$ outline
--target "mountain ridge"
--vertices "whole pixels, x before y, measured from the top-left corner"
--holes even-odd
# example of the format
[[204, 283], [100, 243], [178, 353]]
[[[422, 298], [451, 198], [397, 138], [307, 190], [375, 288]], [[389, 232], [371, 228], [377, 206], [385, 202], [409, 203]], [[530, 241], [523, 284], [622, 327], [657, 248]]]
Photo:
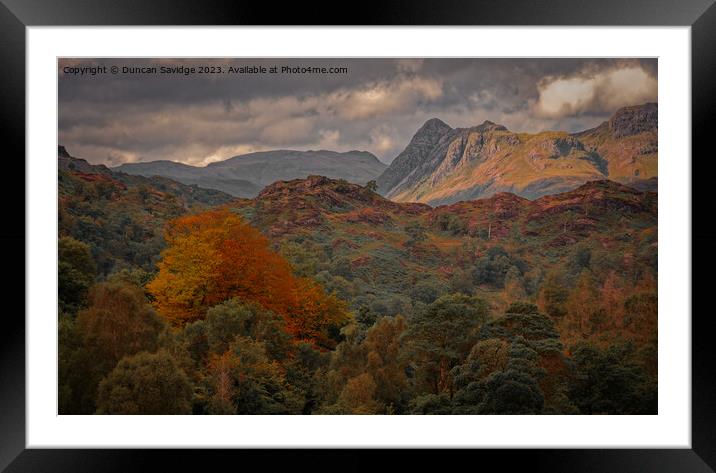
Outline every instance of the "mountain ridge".
[[217, 162], [210, 163], [203, 167], [192, 166], [176, 162], [163, 160], [140, 163], [128, 163], [112, 168], [127, 173], [147, 176], [162, 175], [187, 184], [193, 184], [206, 188], [214, 188], [238, 197], [248, 198], [257, 195], [263, 187], [277, 181], [298, 178], [319, 174], [334, 178], [342, 178], [352, 182], [363, 184], [377, 177], [387, 166], [371, 153], [357, 150], [342, 152], [327, 150], [310, 150], [306, 151], [288, 150], [272, 150], [239, 155]]
[[[587, 181], [606, 179], [653, 188], [657, 174], [658, 140], [658, 103], [648, 103], [617, 110], [611, 118], [594, 128], [575, 133], [560, 131], [546, 131], [535, 133], [517, 133], [488, 120], [479, 125], [467, 128], [452, 128], [440, 120], [430, 119], [418, 130], [406, 147], [377, 180], [379, 193], [393, 200], [422, 202], [438, 205], [487, 196], [503, 191], [511, 192], [531, 199], [572, 189]], [[652, 179], [648, 184], [641, 183]]]

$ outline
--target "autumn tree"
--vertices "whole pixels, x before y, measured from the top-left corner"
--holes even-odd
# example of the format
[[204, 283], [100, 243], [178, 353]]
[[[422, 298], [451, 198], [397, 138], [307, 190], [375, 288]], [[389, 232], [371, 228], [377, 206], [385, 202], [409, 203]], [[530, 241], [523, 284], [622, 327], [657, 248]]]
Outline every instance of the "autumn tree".
[[407, 322], [403, 316], [383, 317], [365, 332], [356, 323], [344, 330], [345, 341], [339, 345], [331, 357], [329, 368], [325, 376], [328, 406], [323, 413], [366, 413], [346, 406], [347, 400], [351, 396], [357, 396], [359, 391], [363, 393], [363, 410], [378, 410], [380, 414], [387, 412], [402, 413], [407, 406], [409, 389], [406, 374], [407, 363], [402, 354], [402, 336], [407, 327]]
[[658, 308], [658, 298], [656, 293], [638, 293], [626, 299], [624, 303], [625, 316], [624, 323], [626, 328], [633, 333], [640, 340], [656, 339], [658, 326], [657, 316]]
[[170, 222], [167, 226], [165, 236], [168, 247], [162, 254], [157, 277], [147, 287], [155, 297], [161, 314], [173, 322], [180, 323], [203, 317], [207, 308], [234, 297], [256, 302], [269, 309], [283, 314], [296, 304], [291, 286], [292, 278], [288, 262], [270, 249], [265, 237], [227, 210], [215, 210], [200, 214], [183, 217]]
[[566, 286], [566, 282], [563, 276], [556, 272], [550, 272], [547, 276], [540, 289], [537, 302], [540, 309], [554, 319], [561, 319], [567, 314], [566, 303], [569, 296], [569, 291]]
[[330, 339], [329, 332], [330, 327], [344, 325], [349, 319], [346, 304], [333, 294], [326, 294], [325, 290], [316, 282], [308, 278], [296, 279], [293, 286], [296, 302], [286, 319], [286, 328], [296, 339], [304, 341], [312, 341], [326, 348], [333, 348], [336, 344]]
[[103, 282], [90, 288], [88, 296], [89, 306], [80, 312], [75, 319], [65, 316], [60, 318], [59, 331], [59, 394], [60, 412], [70, 414], [90, 414], [94, 412], [98, 385], [101, 379], [114, 368], [118, 361], [124, 357], [142, 351], [155, 351], [158, 347], [158, 339], [164, 328], [164, 323], [156, 314], [145, 298], [144, 293], [140, 288], [123, 282]]
[[348, 380], [340, 395], [336, 404], [329, 413], [352, 414], [377, 414], [382, 410], [382, 406], [375, 398], [375, 394], [377, 386], [371, 375], [366, 372]]
[[255, 303], [285, 318], [287, 330], [297, 339], [325, 342], [327, 327], [344, 323], [348, 318], [346, 307], [337, 297], [328, 294], [312, 279], [295, 277], [287, 260], [270, 248], [268, 241], [259, 231], [246, 224], [240, 217], [225, 209], [219, 209], [174, 220], [168, 224], [165, 234], [168, 247], [162, 254], [157, 277], [147, 285], [148, 289], [155, 298], [159, 312], [176, 325], [203, 318], [208, 308], [232, 298]]
[[575, 287], [571, 292], [566, 303], [567, 315], [565, 319], [566, 324], [569, 331], [577, 335], [585, 337], [599, 330], [607, 322], [607, 316], [600, 300], [596, 285], [590, 273], [585, 271], [580, 274]]
[[89, 292], [89, 307], [78, 314], [76, 324], [86, 350], [91, 353], [97, 366], [108, 371], [123, 357], [145, 350], [150, 351], [156, 350], [158, 337], [165, 325], [146, 300], [143, 291], [135, 286], [119, 282], [107, 282], [94, 285]]

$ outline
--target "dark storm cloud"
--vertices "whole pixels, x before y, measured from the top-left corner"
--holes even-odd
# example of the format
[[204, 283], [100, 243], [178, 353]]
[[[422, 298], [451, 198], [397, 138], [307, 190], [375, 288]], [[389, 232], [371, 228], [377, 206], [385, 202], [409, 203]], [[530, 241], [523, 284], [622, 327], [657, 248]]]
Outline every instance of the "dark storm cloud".
[[[304, 149], [369, 150], [388, 163], [402, 150], [419, 126], [428, 119], [436, 116], [454, 127], [468, 127], [489, 119], [513, 130], [532, 132], [548, 129], [577, 130], [597, 125], [622, 106], [656, 100], [656, 60], [612, 59], [313, 59], [61, 59], [59, 66], [59, 141], [74, 155], [113, 166], [123, 162], [168, 159], [199, 165], [251, 151], [281, 148]], [[122, 74], [76, 75], [62, 72], [65, 67], [105, 66], [220, 66], [284, 66], [348, 67], [347, 74]]]

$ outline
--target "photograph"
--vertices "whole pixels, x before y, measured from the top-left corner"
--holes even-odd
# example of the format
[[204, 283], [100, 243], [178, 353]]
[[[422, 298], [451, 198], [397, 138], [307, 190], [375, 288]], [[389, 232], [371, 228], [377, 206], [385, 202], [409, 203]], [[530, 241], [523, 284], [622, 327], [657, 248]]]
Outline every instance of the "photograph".
[[61, 415], [658, 415], [658, 57], [57, 57], [57, 403]]

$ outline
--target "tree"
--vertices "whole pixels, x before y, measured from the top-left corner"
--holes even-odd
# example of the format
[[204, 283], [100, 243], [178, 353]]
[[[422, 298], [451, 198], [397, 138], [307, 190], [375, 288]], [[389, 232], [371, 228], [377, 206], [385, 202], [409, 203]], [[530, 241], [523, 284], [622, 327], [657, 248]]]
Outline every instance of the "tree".
[[578, 244], [572, 254], [568, 264], [568, 271], [574, 276], [578, 276], [582, 271], [591, 267], [592, 253], [590, 246], [583, 242]]
[[472, 273], [473, 280], [476, 285], [487, 284], [500, 288], [504, 287], [506, 276], [512, 270], [513, 275], [521, 276], [523, 272], [527, 269], [526, 264], [518, 258], [511, 258], [509, 254], [500, 246], [495, 246], [488, 249], [485, 256], [481, 257], [476, 260], [474, 269]]
[[498, 338], [509, 341], [513, 341], [516, 337], [521, 336], [528, 340], [538, 341], [547, 340], [559, 340], [559, 335], [552, 320], [540, 312], [537, 306], [527, 303], [514, 303], [507, 308], [504, 315], [484, 325], [480, 333], [480, 339], [485, 340], [493, 338]]
[[[387, 411], [403, 413], [408, 404], [408, 382], [406, 374], [407, 363], [402, 354], [402, 336], [408, 326], [404, 317], [381, 317], [371, 328], [364, 332], [360, 326], [353, 324], [344, 330], [345, 339], [331, 355], [329, 369], [326, 374], [326, 403], [325, 412], [359, 413], [345, 404], [348, 397], [356, 395], [359, 386], [363, 388], [370, 384], [371, 400], [367, 405], [381, 413]], [[369, 376], [370, 381], [365, 377], [360, 377], [365, 374]], [[350, 387], [351, 379], [355, 385]]]
[[631, 360], [634, 350], [631, 344], [613, 345], [603, 350], [582, 341], [572, 348], [572, 356], [578, 371], [578, 377], [570, 388], [570, 397], [579, 408], [582, 414], [656, 414], [658, 402], [657, 397], [656, 381], [648, 378], [646, 371]]
[[158, 264], [159, 272], [155, 279], [149, 283], [148, 288], [155, 298], [160, 313], [171, 321], [178, 324], [204, 317], [207, 308], [234, 297], [256, 302], [270, 310], [285, 314], [296, 304], [295, 295], [291, 285], [293, 279], [288, 262], [270, 249], [266, 238], [228, 210], [215, 210], [174, 220], [167, 225], [165, 236], [168, 247], [162, 254], [162, 259]]
[[377, 386], [371, 375], [367, 373], [363, 373], [348, 380], [339, 397], [337, 403], [328, 410], [329, 413], [352, 414], [379, 414], [383, 407], [375, 398], [375, 394]]
[[444, 291], [444, 289], [437, 279], [425, 279], [416, 283], [411, 290], [411, 296], [413, 300], [416, 300], [426, 304], [430, 304], [436, 300]]
[[599, 297], [596, 285], [590, 273], [584, 270], [579, 277], [575, 287], [571, 292], [566, 303], [567, 314], [565, 318], [568, 328], [575, 331], [581, 336], [585, 336], [599, 330], [606, 321], [606, 315]]
[[438, 227], [441, 231], [449, 232], [453, 235], [459, 235], [467, 233], [467, 227], [460, 217], [454, 214], [445, 212], [438, 215], [436, 219], [436, 223]]
[[410, 247], [414, 246], [421, 242], [425, 241], [427, 238], [424, 227], [417, 222], [412, 222], [405, 226], [405, 231], [408, 236], [408, 240], [406, 241], [406, 245]]
[[349, 317], [343, 302], [333, 295], [327, 295], [321, 286], [311, 279], [294, 277], [288, 262], [269, 247], [268, 240], [257, 230], [244, 223], [240, 217], [225, 209], [221, 209], [180, 218], [169, 223], [165, 236], [169, 247], [163, 252], [157, 277], [147, 285], [148, 289], [155, 298], [160, 313], [176, 325], [203, 318], [208, 308], [232, 298], [255, 303], [285, 318], [287, 330], [297, 339], [320, 343], [326, 341], [328, 327], [345, 323]]
[[427, 380], [435, 394], [451, 389], [450, 370], [459, 361], [463, 359], [476, 340], [477, 329], [486, 321], [488, 313], [487, 304], [481, 299], [460, 294], [441, 296], [424, 311], [413, 317], [405, 336], [415, 353], [418, 362]]
[[118, 361], [124, 357], [142, 351], [155, 351], [159, 343], [158, 339], [164, 328], [164, 324], [147, 302], [141, 289], [123, 282], [107, 282], [97, 284], [89, 289], [89, 307], [80, 311], [75, 319], [67, 315], [60, 315], [58, 341], [59, 345], [58, 364], [60, 413], [69, 414], [92, 414], [96, 408], [97, 390], [100, 380], [115, 367]]
[[233, 298], [209, 309], [206, 318], [185, 326], [180, 335], [191, 347], [193, 340], [204, 346], [195, 345], [191, 355], [198, 361], [202, 361], [210, 354], [219, 355], [225, 352], [237, 336], [249, 337], [264, 344], [269, 357], [276, 360], [286, 358], [291, 350], [291, 337], [285, 330], [285, 322], [282, 317], [254, 303], [246, 303], [237, 298]]
[[538, 298], [538, 304], [541, 309], [551, 317], [555, 319], [561, 319], [567, 314], [566, 303], [570, 292], [566, 289], [566, 283], [561, 275], [553, 272], [549, 273], [541, 287]]
[[301, 278], [295, 282], [294, 290], [297, 296], [297, 302], [286, 319], [286, 328], [297, 340], [306, 341], [311, 341], [326, 348], [333, 348], [335, 343], [330, 336], [330, 328], [339, 327], [348, 322], [350, 317], [345, 303], [333, 294], [326, 294], [322, 286], [308, 278]]
[[155, 354], [144, 352], [123, 358], [116, 367], [100, 384], [97, 405], [99, 414], [191, 414], [191, 406], [192, 388], [186, 375], [177, 365], [172, 357], [163, 350]]
[[544, 372], [538, 367], [539, 355], [524, 338], [518, 336], [509, 344], [497, 339], [480, 342], [481, 347], [473, 351], [465, 364], [453, 368], [456, 390], [453, 400], [453, 414], [531, 414], [540, 413], [544, 404], [544, 396], [537, 381]]
[[[521, 389], [532, 392], [529, 396], [532, 411], [537, 412], [544, 411], [554, 413], [572, 413], [576, 410], [567, 397], [567, 388], [573, 377], [573, 372], [571, 364], [564, 354], [559, 332], [550, 318], [540, 312], [535, 305], [527, 303], [514, 303], [507, 309], [505, 314], [485, 324], [479, 334], [481, 341], [473, 347], [466, 367], [461, 369], [468, 369], [467, 373], [457, 372], [456, 376], [462, 389], [474, 381], [487, 383], [486, 376], [494, 376], [493, 385], [486, 391], [480, 391], [488, 397], [478, 399], [480, 403], [489, 401], [492, 390], [505, 381], [518, 382], [524, 385]], [[502, 410], [506, 409], [513, 413], [517, 409], [514, 405], [509, 407], [497, 399], [491, 408], [487, 403], [479, 407], [487, 413], [494, 413], [494, 409]], [[475, 396], [474, 387], [467, 390]], [[509, 344], [509, 351], [505, 351], [505, 343]], [[497, 376], [501, 372], [505, 372], [504, 376]], [[486, 384], [480, 388], [488, 388]]]
[[85, 305], [86, 295], [96, 276], [97, 268], [88, 245], [69, 236], [61, 236], [58, 241], [58, 294], [59, 308], [61, 312], [73, 313]]
[[318, 350], [313, 345], [306, 343], [300, 343], [295, 346], [295, 351], [292, 357], [282, 363], [286, 373], [286, 380], [295, 392], [296, 391], [304, 399], [304, 403], [301, 409], [301, 414], [310, 414], [318, 407], [323, 393], [321, 392], [319, 380], [316, 374], [319, 370], [325, 368], [329, 360], [329, 354]]
[[164, 324], [146, 300], [143, 291], [135, 286], [120, 282], [105, 282], [93, 286], [89, 292], [89, 307], [78, 314], [76, 323], [78, 331], [83, 340], [84, 349], [91, 353], [94, 363], [100, 371], [106, 372], [112, 369], [121, 358], [142, 351], [156, 351], [158, 335], [164, 330]]
[[654, 339], [657, 337], [658, 323], [657, 319], [658, 307], [658, 298], [656, 293], [646, 292], [642, 292], [631, 296], [625, 300], [624, 305], [625, 316], [624, 323], [625, 327], [642, 340]]
[[375, 193], [376, 191], [377, 193], [378, 186], [375, 180], [371, 180], [366, 183], [365, 188], [371, 192]]
[[263, 343], [239, 335], [233, 341], [227, 351], [220, 355], [211, 355], [209, 362], [209, 382], [212, 395], [209, 401], [209, 412], [215, 414], [293, 414], [300, 413], [305, 403], [302, 393], [292, 389], [286, 381], [284, 371], [278, 363], [269, 359]]
[[408, 388], [405, 371], [406, 363], [402, 356], [401, 349], [401, 338], [407, 327], [407, 320], [401, 316], [396, 317], [385, 317], [381, 319], [367, 332], [365, 340], [362, 344], [365, 348], [366, 356], [366, 369], [376, 384], [375, 398], [384, 406], [391, 406], [395, 409], [402, 410], [404, 401], [404, 397]]

